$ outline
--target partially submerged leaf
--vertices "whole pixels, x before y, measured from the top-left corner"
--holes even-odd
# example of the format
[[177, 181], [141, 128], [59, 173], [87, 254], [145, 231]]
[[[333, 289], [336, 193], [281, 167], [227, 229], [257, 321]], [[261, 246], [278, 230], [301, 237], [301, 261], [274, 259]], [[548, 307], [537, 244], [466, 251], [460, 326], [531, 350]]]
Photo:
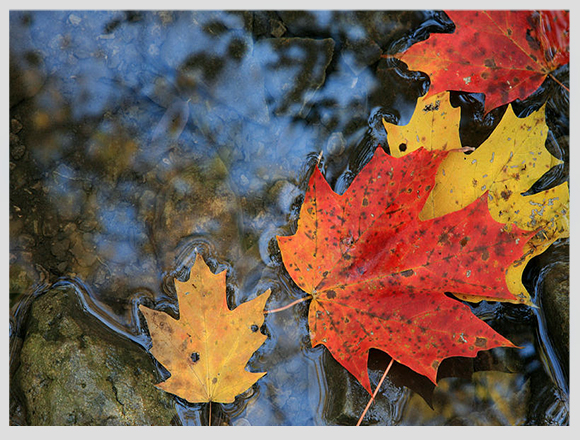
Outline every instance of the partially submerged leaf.
[[321, 344], [371, 392], [367, 369], [368, 352], [372, 347], [381, 350], [436, 383], [438, 365], [443, 359], [453, 356], [475, 357], [478, 351], [512, 344], [475, 316], [467, 306], [444, 293], [482, 295], [492, 300], [513, 298], [506, 285], [504, 269], [521, 256], [523, 246], [532, 234], [513, 227], [510, 231], [492, 219], [487, 208], [487, 194], [461, 210], [433, 219], [422, 221], [417, 217], [433, 187], [437, 170], [448, 153], [420, 149], [399, 159], [387, 155], [379, 148], [372, 159], [361, 171], [343, 195], [334, 193], [318, 169], [314, 170], [301, 210], [296, 235], [278, 238], [285, 267], [298, 286], [312, 296], [309, 312], [309, 326], [313, 345]]
[[[517, 302], [531, 305], [531, 298], [520, 280], [526, 261], [542, 252], [556, 239], [568, 235], [568, 214], [569, 196], [568, 185], [564, 183], [553, 189], [533, 195], [522, 196], [542, 175], [561, 162], [550, 154], [545, 147], [546, 138], [549, 130], [545, 122], [545, 106], [525, 118], [517, 118], [510, 104], [499, 124], [485, 141], [472, 154], [451, 154], [442, 162], [435, 178], [435, 186], [420, 214], [420, 219], [430, 219], [444, 215], [467, 206], [484, 194], [488, 192], [488, 207], [493, 218], [498, 222], [517, 225], [521, 229], [532, 231], [544, 231], [532, 239], [524, 251], [526, 258], [514, 262], [508, 273], [508, 285]], [[384, 122], [388, 141], [393, 155], [402, 156], [423, 146], [423, 142], [434, 130], [438, 130], [438, 142], [426, 142], [429, 150], [447, 150], [450, 144], [455, 148], [461, 148], [458, 134], [460, 110], [449, 105], [449, 93], [445, 92], [438, 95], [420, 98], [411, 121], [405, 127]], [[471, 297], [461, 296], [462, 299], [477, 301], [484, 299], [480, 296]], [[405, 151], [392, 147], [405, 142]], [[448, 144], [443, 139], [452, 139]]]
[[455, 32], [450, 34], [433, 34], [426, 40], [413, 45], [398, 57], [412, 69], [427, 73], [431, 80], [428, 96], [451, 90], [485, 94], [485, 112], [517, 99], [524, 99], [537, 89], [549, 74], [558, 67], [569, 62], [569, 11], [467, 11], [445, 11], [456, 25]]
[[157, 360], [171, 373], [171, 377], [157, 386], [190, 402], [207, 402], [230, 403], [234, 401], [235, 397], [249, 388], [266, 373], [251, 373], [244, 368], [252, 355], [262, 344], [267, 337], [258, 330], [264, 321], [264, 306], [270, 294], [269, 290], [252, 300], [241, 304], [233, 310], [229, 310], [226, 300], [225, 271], [213, 275], [199, 254], [186, 282], [175, 281], [179, 307], [179, 319], [175, 320], [166, 313], [139, 306], [147, 321], [153, 345], [150, 351]]

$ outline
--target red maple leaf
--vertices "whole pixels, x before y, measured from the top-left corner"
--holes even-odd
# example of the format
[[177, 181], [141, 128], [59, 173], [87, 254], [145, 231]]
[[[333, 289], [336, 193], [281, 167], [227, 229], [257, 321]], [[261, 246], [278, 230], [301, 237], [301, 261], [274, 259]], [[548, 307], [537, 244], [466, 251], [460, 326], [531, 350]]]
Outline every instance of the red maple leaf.
[[445, 11], [457, 26], [455, 32], [450, 34], [433, 34], [425, 41], [414, 44], [399, 57], [413, 70], [423, 71], [430, 76], [431, 84], [428, 95], [433, 95], [446, 90], [451, 90], [485, 94], [485, 112], [517, 99], [524, 99], [535, 91], [553, 70], [569, 62], [569, 11], [493, 11]]
[[384, 351], [396, 360], [436, 383], [437, 369], [443, 359], [454, 356], [475, 357], [478, 351], [500, 346], [513, 347], [511, 343], [474, 315], [468, 306], [445, 295], [446, 292], [488, 296], [492, 298], [513, 298], [505, 282], [505, 269], [521, 255], [524, 244], [533, 233], [506, 227], [492, 219], [487, 206], [487, 194], [462, 210], [427, 221], [419, 221], [418, 215], [433, 186], [436, 170], [448, 152], [431, 152], [422, 148], [399, 159], [387, 155], [379, 147], [370, 162], [364, 167], [344, 194], [339, 196], [330, 187], [318, 169], [313, 172], [301, 210], [296, 235], [278, 238], [284, 264], [295, 283], [313, 297], [309, 309], [309, 326], [313, 346], [321, 344], [371, 392], [367, 369], [368, 352], [372, 347]]

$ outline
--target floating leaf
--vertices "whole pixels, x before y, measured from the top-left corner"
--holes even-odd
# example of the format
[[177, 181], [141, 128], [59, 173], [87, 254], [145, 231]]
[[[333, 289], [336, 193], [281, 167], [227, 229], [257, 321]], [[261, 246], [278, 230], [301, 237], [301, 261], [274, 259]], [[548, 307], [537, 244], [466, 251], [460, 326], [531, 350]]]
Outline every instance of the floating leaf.
[[179, 319], [176, 320], [166, 313], [149, 309], [140, 304], [139, 308], [146, 318], [152, 341], [151, 353], [171, 373], [171, 377], [157, 386], [190, 402], [207, 402], [230, 403], [234, 401], [235, 397], [249, 388], [266, 373], [255, 373], [247, 371], [245, 367], [252, 354], [260, 347], [266, 338], [259, 330], [264, 320], [264, 306], [270, 294], [269, 290], [252, 300], [241, 304], [233, 310], [229, 310], [226, 300], [226, 271], [213, 275], [199, 254], [186, 282], [175, 281], [179, 307]]
[[407, 125], [390, 124], [383, 119], [383, 124], [387, 133], [387, 138], [391, 155], [395, 157], [403, 156], [422, 147], [431, 151], [460, 149], [462, 146], [459, 134], [459, 127], [461, 115], [461, 108], [452, 106], [449, 99], [449, 92], [443, 92], [434, 96], [418, 98], [412, 118]]
[[422, 148], [398, 159], [387, 155], [379, 148], [342, 196], [334, 193], [318, 169], [314, 171], [301, 209], [296, 235], [278, 238], [284, 264], [295, 283], [312, 297], [309, 312], [309, 326], [313, 345], [324, 344], [336, 359], [371, 392], [367, 369], [368, 352], [372, 347], [386, 352], [396, 360], [436, 383], [437, 369], [443, 359], [454, 356], [475, 357], [478, 351], [512, 344], [475, 316], [467, 306], [445, 294], [485, 295], [489, 299], [514, 299], [505, 282], [505, 268], [522, 255], [522, 247], [533, 233], [510, 228], [493, 220], [487, 208], [487, 193], [463, 209], [434, 219], [422, 221], [417, 217], [433, 187], [437, 170], [447, 155], [462, 155], [456, 152], [430, 152]]
[[413, 45], [398, 57], [412, 69], [427, 73], [431, 80], [428, 96], [451, 90], [485, 94], [485, 112], [517, 99], [524, 99], [536, 90], [554, 69], [569, 62], [569, 11], [445, 11], [456, 25], [455, 32], [450, 34], [433, 34], [426, 40]]

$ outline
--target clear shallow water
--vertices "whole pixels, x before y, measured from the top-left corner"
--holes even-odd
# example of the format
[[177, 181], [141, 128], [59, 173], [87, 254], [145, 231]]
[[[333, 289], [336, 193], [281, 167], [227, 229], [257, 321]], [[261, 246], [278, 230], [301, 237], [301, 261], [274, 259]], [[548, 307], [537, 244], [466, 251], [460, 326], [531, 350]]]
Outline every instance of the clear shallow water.
[[[136, 311], [137, 302], [175, 306], [173, 276], [184, 277], [198, 252], [214, 270], [228, 272], [228, 302], [231, 308], [268, 289], [273, 289], [268, 308], [277, 308], [303, 296], [283, 269], [274, 236], [292, 234], [309, 174], [319, 158], [326, 177], [336, 191], [342, 193], [379, 145], [388, 146], [381, 119], [405, 124], [412, 115], [416, 99], [428, 89], [428, 78], [380, 55], [394, 53], [432, 32], [452, 29], [443, 13], [432, 11], [394, 12], [127, 12], [49, 11], [45, 12], [14, 12], [10, 14], [11, 107], [10, 220], [11, 330], [15, 340], [20, 333], [30, 298], [58, 282], [75, 284], [89, 312], [100, 318], [100, 322], [146, 348], [149, 340]], [[496, 355], [513, 373], [476, 373], [475, 379], [446, 378], [433, 396], [434, 411], [407, 386], [388, 380], [369, 417], [372, 423], [389, 424], [515, 424], [568, 423], [566, 375], [551, 347], [539, 313], [530, 309], [498, 304], [481, 304], [473, 310], [523, 350], [498, 351]], [[367, 396], [322, 347], [311, 347], [308, 335], [306, 303], [267, 317], [263, 331], [270, 336], [250, 361], [250, 369], [269, 373], [232, 405], [213, 405], [212, 424], [265, 425], [316, 425], [353, 423], [366, 405]], [[568, 97], [548, 79], [539, 92], [515, 108], [521, 116], [547, 101], [548, 149], [566, 162], [549, 173], [531, 189], [532, 193], [568, 180]], [[477, 147], [504, 114], [502, 108], [483, 118], [478, 100], [467, 94], [455, 94], [452, 99], [469, 115], [461, 126], [463, 142]], [[176, 401], [182, 424], [206, 424], [209, 413], [207, 406]], [[527, 274], [530, 291], [541, 281], [542, 272], [531, 267]], [[387, 363], [379, 358], [371, 379], [376, 385]], [[519, 412], [508, 411], [514, 394], [520, 395]], [[556, 73], [561, 81], [568, 81], [567, 67]]]

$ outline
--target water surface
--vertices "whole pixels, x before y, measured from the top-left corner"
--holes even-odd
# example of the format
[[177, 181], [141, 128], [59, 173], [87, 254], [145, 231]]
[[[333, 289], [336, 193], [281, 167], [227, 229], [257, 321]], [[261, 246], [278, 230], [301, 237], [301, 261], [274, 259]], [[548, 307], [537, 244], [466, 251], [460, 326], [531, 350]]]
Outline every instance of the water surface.
[[[270, 308], [279, 307], [303, 296], [284, 270], [274, 236], [293, 234], [309, 175], [317, 161], [335, 191], [342, 193], [379, 145], [389, 149], [381, 119], [402, 124], [409, 122], [417, 98], [428, 90], [428, 77], [382, 55], [395, 53], [433, 32], [450, 32], [454, 26], [441, 11], [382, 12], [284, 11], [193, 12], [15, 11], [10, 14], [10, 296], [12, 341], [20, 334], [30, 299], [58, 282], [75, 285], [88, 311], [112, 329], [146, 348], [150, 342], [135, 307], [140, 302], [175, 307], [174, 277], [183, 278], [199, 252], [213, 271], [227, 270], [229, 306], [233, 307], [271, 288]], [[444, 378], [432, 397], [433, 410], [419, 393], [389, 377], [367, 419], [372, 424], [564, 424], [568, 423], [567, 374], [550, 346], [540, 311], [511, 305], [484, 303], [473, 307], [475, 313], [523, 349], [494, 352], [494, 357], [512, 372], [479, 371], [472, 378]], [[249, 425], [319, 425], [354, 424], [369, 398], [360, 385], [334, 361], [324, 347], [312, 347], [308, 334], [306, 302], [286, 311], [267, 316], [263, 330], [269, 337], [248, 363], [250, 369], [269, 373], [232, 405], [213, 405], [212, 424]], [[528, 101], [517, 104], [520, 115], [547, 101], [548, 149], [565, 163], [543, 177], [531, 191], [547, 189], [568, 179], [568, 96], [548, 80]], [[463, 107], [462, 141], [478, 146], [498, 123], [503, 108], [483, 118], [480, 102], [471, 95], [454, 93], [452, 102]], [[176, 400], [180, 424], [208, 424], [209, 406]], [[542, 273], [531, 264], [526, 278], [530, 292], [541, 281]], [[374, 387], [386, 364], [379, 354], [370, 374]], [[11, 422], [23, 423], [17, 416], [18, 396], [13, 396]], [[557, 73], [561, 81], [568, 81], [567, 66]]]

